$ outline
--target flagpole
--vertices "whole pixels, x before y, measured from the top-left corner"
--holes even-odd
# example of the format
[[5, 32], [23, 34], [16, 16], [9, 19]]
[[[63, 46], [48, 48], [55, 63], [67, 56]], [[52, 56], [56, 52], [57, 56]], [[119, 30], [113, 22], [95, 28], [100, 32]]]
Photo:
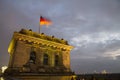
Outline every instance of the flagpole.
[[39, 31], [38, 31], [40, 35], [40, 31], [41, 23], [40, 25], [41, 16], [39, 19]]
[[41, 27], [39, 23], [39, 35], [40, 33], [40, 27]]

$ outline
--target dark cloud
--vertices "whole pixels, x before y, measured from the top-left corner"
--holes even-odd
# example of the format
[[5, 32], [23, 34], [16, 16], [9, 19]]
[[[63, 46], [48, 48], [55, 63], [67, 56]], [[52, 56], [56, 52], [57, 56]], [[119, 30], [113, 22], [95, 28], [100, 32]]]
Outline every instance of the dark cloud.
[[39, 22], [39, 16], [41, 15], [46, 17], [52, 20], [53, 21], [53, 25], [47, 28], [46, 27], [42, 27], [42, 32], [49, 35], [53, 35], [59, 38], [63, 38], [68, 40], [69, 43], [75, 47], [73, 51], [72, 49], [71, 56], [71, 63], [72, 69], [76, 71], [76, 73], [92, 72], [95, 70], [99, 72], [105, 69], [109, 72], [118, 72], [118, 70], [116, 70], [120, 67], [119, 63], [120, 39], [120, 1], [118, 0], [43, 0], [24, 0], [1, 0], [0, 3], [0, 45], [1, 43], [0, 50], [0, 55], [1, 53], [0, 60], [0, 66], [5, 65], [7, 65], [9, 58], [9, 56], [7, 50], [10, 40], [14, 31], [18, 31], [22, 28], [29, 29], [31, 28], [33, 31], [38, 32]]

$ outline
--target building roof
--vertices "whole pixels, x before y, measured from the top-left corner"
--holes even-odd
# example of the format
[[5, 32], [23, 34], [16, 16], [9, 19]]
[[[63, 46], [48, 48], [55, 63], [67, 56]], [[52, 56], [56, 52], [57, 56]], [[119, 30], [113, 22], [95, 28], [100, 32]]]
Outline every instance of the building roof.
[[55, 36], [50, 36], [43, 34], [45, 33], [40, 33], [40, 34], [32, 31], [31, 29], [29, 30], [21, 29], [21, 31], [19, 33], [30, 36], [42, 39], [52, 41], [63, 44], [68, 45], [69, 45], [67, 41], [63, 39], [59, 39], [54, 37]]

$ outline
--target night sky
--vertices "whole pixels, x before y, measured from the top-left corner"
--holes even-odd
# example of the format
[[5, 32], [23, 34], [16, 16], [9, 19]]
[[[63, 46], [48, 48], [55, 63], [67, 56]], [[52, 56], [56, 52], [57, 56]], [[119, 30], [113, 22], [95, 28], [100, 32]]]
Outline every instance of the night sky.
[[112, 73], [116, 73], [120, 72], [120, 0], [0, 0], [0, 67], [8, 64], [9, 59], [9, 55], [7, 51], [8, 46], [11, 39], [14, 31], [20, 31], [22, 28], [27, 29], [31, 29], [35, 32], [38, 32], [39, 26], [39, 16], [43, 16], [51, 20], [54, 23], [50, 26], [48, 27], [42, 26], [41, 31], [48, 35], [53, 35], [58, 38], [63, 38], [67, 40], [68, 40], [69, 44], [74, 46], [75, 47], [71, 52], [71, 69], [77, 73], [87, 73], [102, 72], [100, 71], [105, 70], [108, 72]]

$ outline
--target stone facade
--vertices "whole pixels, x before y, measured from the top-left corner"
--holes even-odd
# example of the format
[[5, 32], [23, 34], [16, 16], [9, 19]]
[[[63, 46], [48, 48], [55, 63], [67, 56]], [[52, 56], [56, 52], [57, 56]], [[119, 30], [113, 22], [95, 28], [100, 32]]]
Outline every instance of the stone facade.
[[16, 74], [31, 73], [48, 74], [55, 74], [62, 75], [60, 74], [72, 75], [73, 73], [71, 72], [70, 65], [70, 51], [73, 47], [68, 44], [64, 39], [60, 39], [56, 38], [53, 36], [48, 36], [42, 33], [40, 34], [30, 31], [32, 30], [27, 30], [23, 29], [19, 32], [14, 32], [14, 34], [9, 46], [8, 51], [10, 55], [10, 58], [8, 68], [6, 71], [8, 73]]

